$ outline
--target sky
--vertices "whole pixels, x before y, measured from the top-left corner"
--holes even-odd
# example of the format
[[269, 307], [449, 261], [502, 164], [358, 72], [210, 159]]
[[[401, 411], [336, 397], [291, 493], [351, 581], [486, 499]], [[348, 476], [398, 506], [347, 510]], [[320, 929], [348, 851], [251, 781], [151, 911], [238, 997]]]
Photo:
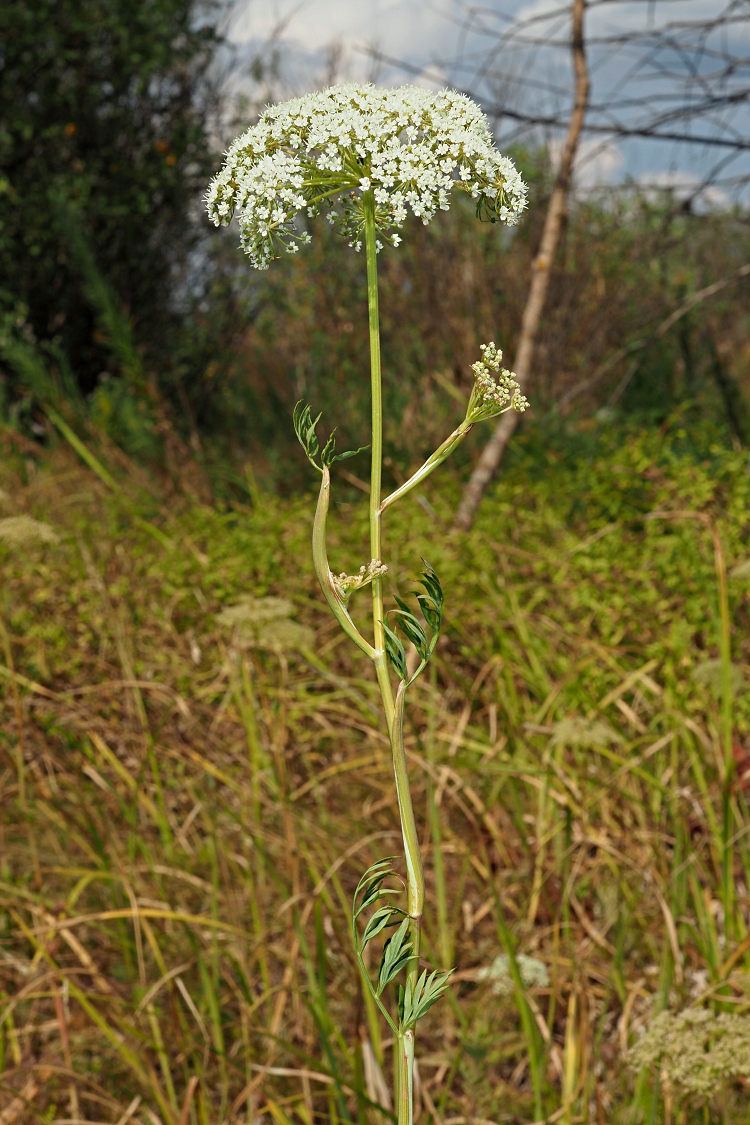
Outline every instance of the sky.
[[456, 31], [450, 17], [459, 13], [460, 5], [448, 0], [438, 5], [427, 0], [245, 0], [238, 8], [235, 35], [238, 40], [268, 36], [277, 26], [285, 25], [287, 35], [309, 51], [323, 50], [332, 42], [340, 40], [349, 50], [375, 44], [395, 57], [439, 55], [450, 49]]
[[[566, 118], [572, 87], [569, 47], [569, 0], [383, 0], [236, 0], [230, 32], [239, 62], [266, 55], [269, 38], [276, 36], [281, 62], [282, 83], [275, 96], [289, 96], [332, 81], [371, 79], [384, 84], [408, 81], [430, 86], [453, 85], [471, 92], [483, 102], [497, 128], [499, 141], [517, 139], [528, 128], [504, 114], [493, 118], [492, 108]], [[698, 63], [706, 79], [699, 94], [720, 89], [721, 51], [727, 48], [745, 61], [728, 81], [737, 89], [750, 90], [750, 0], [590, 0], [586, 18], [593, 107], [587, 120], [604, 128], [614, 120], [641, 125], [657, 111], [673, 109], [684, 97], [684, 68], [675, 51], [661, 52], [657, 68], [648, 63], [648, 48], [614, 47], [601, 41], [615, 32], [628, 34], [682, 24], [677, 38], [697, 53], [699, 39], [688, 24], [732, 9], [735, 18], [727, 31], [706, 41]], [[745, 198], [750, 175], [750, 147], [738, 156], [718, 147], [617, 138], [601, 132], [584, 137], [578, 165], [578, 188], [621, 183], [629, 179], [657, 185], [689, 185], [703, 180], [724, 161], [701, 196], [704, 205], [726, 205], [735, 194]], [[692, 129], [705, 135], [743, 136], [750, 145], [750, 96], [744, 109], [717, 110]], [[563, 133], [550, 128], [544, 136], [554, 154]], [[685, 121], [679, 117], [663, 128], [684, 133]], [[530, 40], [551, 39], [551, 45], [533, 46]]]

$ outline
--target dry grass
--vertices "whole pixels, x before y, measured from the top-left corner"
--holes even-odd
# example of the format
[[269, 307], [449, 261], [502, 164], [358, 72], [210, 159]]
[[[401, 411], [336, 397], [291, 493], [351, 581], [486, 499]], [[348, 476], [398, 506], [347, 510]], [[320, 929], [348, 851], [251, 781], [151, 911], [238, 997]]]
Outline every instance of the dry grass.
[[[337, 633], [315, 589], [307, 553], [313, 500], [261, 498], [255, 510], [115, 497], [60, 450], [35, 468], [34, 451], [8, 445], [2, 471], [4, 517], [29, 516], [53, 527], [58, 541], [0, 542], [2, 577], [0, 784], [0, 1052], [2, 1125], [36, 1121], [201, 1125], [233, 1121], [382, 1122], [383, 1074], [390, 1075], [390, 1045], [359, 989], [347, 928], [348, 898], [363, 869], [400, 848], [388, 748], [368, 667]], [[517, 461], [468, 539], [449, 534], [449, 502], [436, 485], [390, 520], [386, 550], [396, 587], [406, 591], [424, 552], [441, 576], [447, 599], [447, 626], [433, 674], [412, 691], [408, 745], [428, 875], [427, 951], [434, 963], [458, 966], [452, 999], [432, 1010], [418, 1044], [421, 1122], [530, 1121], [591, 1122], [746, 1120], [747, 1085], [729, 1080], [706, 1101], [628, 1065], [628, 1047], [660, 1009], [702, 1005], [743, 1014], [750, 1005], [750, 859], [745, 770], [750, 766], [747, 579], [730, 575], [747, 557], [748, 479], [743, 456], [712, 448], [698, 461], [678, 432], [604, 441], [576, 462]], [[290, 598], [298, 628], [243, 632], [241, 614], [218, 616], [246, 596]], [[355, 566], [365, 515], [353, 501], [340, 504], [334, 565]], [[735, 694], [732, 714], [720, 697], [722, 605], [732, 629]], [[528, 987], [497, 986], [515, 953]], [[726, 770], [729, 735], [734, 744], [733, 777]]]

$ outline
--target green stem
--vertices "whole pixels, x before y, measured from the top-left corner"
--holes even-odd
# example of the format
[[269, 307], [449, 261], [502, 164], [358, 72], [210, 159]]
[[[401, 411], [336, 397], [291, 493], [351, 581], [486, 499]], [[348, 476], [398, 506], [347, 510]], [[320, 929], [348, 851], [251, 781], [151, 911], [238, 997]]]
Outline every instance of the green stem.
[[381, 514], [396, 501], [408, 493], [434, 471], [454, 450], [472, 429], [473, 423], [464, 420], [412, 476], [402, 485], [385, 499], [380, 506]]
[[398, 1125], [412, 1125], [413, 1119], [413, 1074], [415, 1041], [414, 1030], [410, 1029], [399, 1033], [396, 1042], [396, 1074], [397, 1116]]
[[[381, 560], [381, 537], [380, 506], [383, 444], [382, 439], [382, 389], [375, 214], [374, 196], [371, 190], [364, 197], [369, 326], [371, 370], [372, 432], [371, 486], [369, 509], [371, 558]], [[390, 732], [393, 723], [394, 703], [385, 650], [383, 590], [382, 577], [376, 577], [372, 583], [373, 622], [375, 655], [373, 660], [386, 714], [387, 724]]]
[[412, 943], [412, 953], [407, 974], [414, 987], [418, 976], [421, 922], [425, 895], [423, 868], [410, 788], [404, 742], [403, 724], [404, 720], [405, 685], [402, 680], [397, 691], [391, 741], [395, 780], [404, 846], [407, 874], [407, 912], [410, 918], [410, 935]]
[[[401, 682], [394, 702], [385, 649], [384, 614], [382, 579], [378, 576], [372, 583], [373, 622], [375, 655], [373, 659], [385, 709], [391, 744], [407, 871], [407, 909], [410, 919], [412, 954], [406, 976], [415, 986], [418, 974], [421, 918], [424, 899], [424, 882], [419, 844], [410, 789], [403, 733], [403, 720], [405, 683]], [[372, 396], [372, 457], [370, 503], [370, 532], [371, 558], [381, 560], [382, 396], [375, 213], [374, 195], [369, 191], [364, 197]], [[413, 1125], [413, 1071], [415, 1038], [413, 1028], [399, 1033], [397, 1040], [397, 1125]]]
[[448, 918], [448, 908], [439, 806], [436, 799], [437, 794], [433, 773], [437, 777], [436, 743], [436, 709], [437, 675], [436, 664], [433, 660], [430, 664], [429, 678], [430, 682], [427, 739], [427, 759], [433, 769], [428, 778], [428, 813], [432, 850], [439, 939], [438, 946], [442, 964], [447, 967], [453, 963], [453, 955]]

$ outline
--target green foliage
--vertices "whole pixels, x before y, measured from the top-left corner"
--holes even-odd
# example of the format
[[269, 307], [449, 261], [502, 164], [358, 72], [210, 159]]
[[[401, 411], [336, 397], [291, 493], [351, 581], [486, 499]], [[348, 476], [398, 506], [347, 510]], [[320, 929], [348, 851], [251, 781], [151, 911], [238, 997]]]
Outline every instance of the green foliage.
[[[373, 1000], [371, 1011], [352, 981], [348, 907], [364, 867], [376, 864], [358, 899], [360, 936], [381, 908], [396, 909], [390, 861], [375, 858], [395, 845], [390, 752], [363, 657], [332, 640], [308, 556], [310, 499], [260, 494], [258, 506], [197, 504], [175, 491], [159, 504], [110, 492], [61, 445], [44, 451], [5, 431], [0, 462], [0, 520], [26, 515], [54, 531], [21, 536], [12, 522], [0, 537], [0, 742], [3, 836], [0, 883], [3, 1097], [10, 1100], [47, 1061], [53, 1070], [32, 1101], [37, 1118], [67, 1114], [70, 1085], [53, 987], [31, 967], [55, 974], [82, 1108], [86, 1091], [109, 1100], [100, 1119], [117, 1121], [138, 1096], [143, 1123], [170, 1098], [164, 1072], [171, 1073], [177, 1122], [194, 1075], [197, 1121], [227, 1121], [231, 1108], [253, 1081], [279, 1120], [334, 1123], [379, 1103], [372, 1061], [389, 1074], [391, 1029]], [[410, 589], [408, 559], [426, 551], [450, 596], [429, 673], [413, 688], [408, 746], [428, 886], [443, 884], [445, 946], [437, 910], [425, 912], [424, 951], [457, 968], [449, 999], [420, 1019], [421, 1073], [442, 1120], [457, 1116], [516, 1123], [536, 1120], [529, 1063], [534, 1045], [546, 1118], [564, 1107], [559, 1065], [574, 1096], [569, 1117], [597, 1116], [613, 1125], [665, 1120], [665, 1088], [650, 1069], [640, 1079], [625, 1054], [664, 1007], [674, 1016], [691, 1007], [741, 1013], [750, 1003], [744, 932], [750, 922], [744, 890], [750, 870], [747, 756], [750, 745], [750, 482], [745, 451], [734, 452], [721, 429], [674, 414], [663, 429], [571, 428], [551, 441], [526, 426], [469, 536], [448, 533], [457, 492], [449, 477], [424, 485], [430, 511], [413, 496], [394, 508], [388, 531], [402, 547], [390, 570], [400, 590]], [[712, 687], [692, 672], [718, 656], [718, 589], [711, 529], [691, 511], [718, 528], [726, 562], [733, 662], [744, 678], [733, 711], [737, 764], [731, 791], [737, 926], [732, 937], [721, 916], [722, 810], [721, 712]], [[251, 647], [221, 616], [248, 598], [287, 598], [316, 641], [306, 652]], [[332, 553], [348, 565], [358, 558], [367, 505], [346, 496], [332, 514]], [[725, 1071], [706, 1115], [736, 1125], [747, 1119], [747, 1092]], [[375, 984], [382, 940], [404, 922], [397, 912], [364, 948]], [[674, 1086], [670, 1120], [702, 1121], [693, 1101], [679, 1107]], [[528, 958], [547, 967], [548, 983], [523, 971]], [[496, 961], [503, 956], [509, 984], [496, 992]], [[133, 518], [157, 520], [161, 541]], [[536, 872], [539, 909], [529, 917]]]
[[403, 644], [397, 634], [385, 622], [383, 627], [385, 635], [386, 655], [391, 666], [400, 680], [404, 682], [408, 679], [408, 673], [406, 659], [406, 653]]
[[386, 941], [384, 945], [378, 976], [376, 995], [380, 997], [387, 984], [393, 981], [407, 965], [412, 955], [413, 947], [408, 935], [409, 919], [407, 916], [399, 925], [397, 929]]
[[107, 361], [97, 338], [94, 314], [82, 294], [94, 284], [79, 247], [73, 246], [53, 200], [67, 199], [82, 212], [99, 271], [138, 325], [138, 335], [151, 357], [163, 362], [175, 340], [174, 288], [196, 239], [190, 212], [209, 171], [208, 123], [213, 99], [206, 78], [218, 41], [205, 6], [192, 0], [159, 0], [146, 4], [129, 4], [114, 0], [43, 0], [31, 6], [21, 0], [7, 0], [0, 9], [0, 102], [4, 106], [0, 143], [0, 310], [24, 318], [36, 340], [59, 342], [84, 392], [93, 389]]
[[[351, 920], [352, 937], [363, 983], [370, 992], [391, 1028], [396, 1032], [396, 1026], [380, 998], [386, 985], [395, 979], [408, 962], [412, 952], [412, 945], [408, 937], [409, 919], [402, 909], [389, 903], [378, 907], [369, 918], [360, 938], [358, 927], [358, 920], [364, 911], [398, 892], [382, 886], [391, 877], [397, 878], [391, 866], [393, 856], [371, 866], [360, 879], [353, 896]], [[373, 985], [364, 961], [366, 945], [386, 929], [394, 926], [398, 927], [384, 944], [378, 973], [377, 986]]]
[[72, 415], [75, 421], [111, 439], [129, 454], [154, 460], [160, 445], [155, 432], [159, 393], [146, 374], [130, 323], [111, 288], [99, 270], [77, 209], [62, 197], [55, 197], [52, 202], [67, 242], [81, 270], [85, 295], [97, 318], [99, 339], [115, 361], [120, 377], [114, 379], [105, 371], [93, 392], [84, 400], [62, 348], [57, 342], [35, 342], [27, 326], [17, 326], [8, 314], [5, 318], [5, 328], [0, 337], [0, 356], [19, 379], [12, 418], [16, 423], [26, 414], [32, 415], [37, 407], [48, 413], [52, 409]]
[[[375, 864], [367, 870], [360, 880], [353, 896], [352, 917], [352, 931], [355, 948], [364, 984], [378, 1001], [387, 985], [395, 981], [412, 959], [413, 947], [409, 935], [410, 920], [403, 910], [390, 903], [379, 907], [371, 914], [360, 937], [357, 923], [363, 911], [397, 892], [382, 886], [387, 879], [397, 877], [391, 867], [392, 857]], [[414, 1026], [446, 991], [453, 970], [442, 972], [425, 970], [414, 980], [408, 978], [405, 985], [398, 988], [398, 1006], [399, 1026], [402, 1031]], [[397, 927], [384, 943], [377, 976], [377, 984], [373, 985], [364, 963], [365, 946], [386, 929], [393, 926]], [[395, 1029], [390, 1016], [380, 1002], [381, 1011]]]
[[390, 663], [396, 673], [408, 686], [420, 675], [432, 655], [438, 640], [442, 623], [443, 605], [443, 594], [439, 579], [431, 565], [423, 559], [425, 570], [420, 580], [425, 590], [414, 593], [430, 632], [430, 638], [419, 620], [400, 597], [395, 597], [398, 609], [394, 611], [394, 616], [407, 639], [414, 645], [420, 658], [420, 664], [412, 677], [408, 676], [405, 650], [398, 636], [388, 625], [384, 625], [386, 640], [386, 652]]
[[[335, 430], [331, 432], [324, 446], [320, 448], [316, 432], [317, 425], [322, 415], [321, 411], [314, 420], [311, 416], [311, 406], [302, 404], [301, 399], [295, 406], [293, 414], [293, 425], [298, 439], [312, 465], [320, 471], [324, 468], [329, 468], [336, 462], [346, 460], [355, 456], [369, 446], [365, 446], [339, 454], [335, 454]], [[320, 455], [320, 466], [316, 461]]]
[[0, 337], [0, 355], [17, 373], [30, 393], [43, 402], [58, 403], [62, 396], [62, 388], [52, 375], [49, 366], [40, 350], [16, 331], [9, 317], [5, 318]]
[[[368, 869], [359, 881], [353, 897], [353, 916], [354, 922], [358, 919], [363, 910], [374, 904], [384, 893], [382, 885], [387, 878], [396, 874], [391, 869], [391, 864], [394, 857], [390, 857], [384, 860], [379, 861]], [[360, 948], [364, 947], [367, 939], [363, 938]]]
[[429, 1010], [445, 992], [448, 986], [454, 970], [439, 972], [435, 969], [428, 975], [426, 968], [417, 980], [416, 985], [412, 986], [411, 980], [407, 980], [402, 999], [401, 1020], [403, 1028], [413, 1027]]

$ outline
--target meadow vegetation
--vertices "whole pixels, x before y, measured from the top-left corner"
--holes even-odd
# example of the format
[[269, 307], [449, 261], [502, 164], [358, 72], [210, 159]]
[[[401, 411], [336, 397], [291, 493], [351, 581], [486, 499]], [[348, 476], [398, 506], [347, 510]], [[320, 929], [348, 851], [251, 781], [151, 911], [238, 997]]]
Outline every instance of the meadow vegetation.
[[[358, 874], [399, 840], [388, 743], [367, 662], [343, 642], [316, 589], [308, 552], [314, 496], [280, 497], [249, 480], [250, 502], [203, 502], [195, 489], [167, 494], [136, 468], [115, 470], [109, 488], [63, 443], [42, 447], [6, 429], [2, 459], [1, 922], [3, 1121], [213, 1122], [386, 1121], [390, 1042], [359, 986], [346, 919]], [[450, 531], [459, 475], [431, 482], [392, 514], [388, 547], [394, 591], [407, 592], [428, 546], [447, 595], [446, 621], [432, 673], [415, 688], [407, 743], [428, 884], [425, 946], [434, 964], [458, 967], [451, 1000], [425, 1018], [420, 1047], [418, 1105], [422, 1120], [451, 1125], [471, 1121], [746, 1121], [749, 1079], [744, 1014], [750, 1002], [750, 847], [747, 788], [750, 767], [748, 478], [746, 452], [732, 450], [724, 430], [677, 411], [658, 428], [579, 426], [556, 440], [527, 428], [470, 535]], [[366, 521], [364, 498], [353, 486], [333, 510], [332, 565], [351, 568]], [[681, 1023], [665, 1027], [658, 1014], [688, 1010]]]
[[[116, 6], [106, 0], [29, 5], [15, 0], [2, 9], [0, 199], [0, 1124], [246, 1125], [382, 1125], [391, 1120], [392, 1041], [359, 983], [347, 916], [361, 871], [401, 846], [390, 751], [370, 667], [329, 617], [309, 559], [315, 495], [290, 421], [295, 402], [310, 402], [346, 449], [369, 441], [365, 261], [322, 223], [297, 258], [251, 274], [230, 233], [211, 231], [197, 205], [233, 113], [218, 96], [219, 10], [182, 0]], [[435, 967], [457, 967], [449, 999], [425, 1016], [418, 1053], [417, 1114], [422, 1125], [699, 1125], [747, 1123], [750, 1086], [750, 478], [749, 226], [742, 207], [700, 213], [673, 194], [624, 189], [572, 196], [539, 338], [528, 412], [470, 534], [452, 530], [460, 489], [484, 435], [475, 431], [441, 472], [390, 512], [385, 547], [391, 595], [412, 591], [426, 555], [446, 590], [445, 626], [429, 670], [413, 688], [406, 744], [428, 883], [423, 951]], [[510, 366], [553, 175], [545, 148], [528, 144], [512, 153], [530, 186], [530, 209], [516, 230], [501, 232], [459, 204], [379, 260], [387, 488], [399, 487], [463, 417], [479, 342], [495, 340]], [[367, 520], [363, 458], [336, 465], [328, 542], [333, 569], [357, 572]], [[273, 80], [273, 62], [258, 60], [258, 83]]]

